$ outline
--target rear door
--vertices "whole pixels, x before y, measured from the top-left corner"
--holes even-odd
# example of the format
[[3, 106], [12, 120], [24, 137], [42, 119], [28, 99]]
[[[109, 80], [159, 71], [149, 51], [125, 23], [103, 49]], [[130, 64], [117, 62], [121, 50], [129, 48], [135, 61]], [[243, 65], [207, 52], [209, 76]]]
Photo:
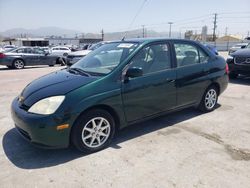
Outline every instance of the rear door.
[[177, 66], [177, 78], [176, 82], [177, 92], [177, 106], [183, 106], [193, 104], [199, 102], [205, 90], [209, 84], [209, 76], [210, 64], [208, 63], [209, 57], [198, 45], [192, 43], [186, 42], [178, 42], [180, 41], [174, 43], [175, 54]]
[[172, 69], [172, 65], [170, 49], [168, 43], [157, 43], [144, 47], [131, 61], [129, 67], [140, 67], [143, 71], [143, 75], [139, 77], [134, 78], [130, 78], [127, 82], [122, 82], [122, 93], [124, 109], [127, 121], [132, 122], [173, 108], [176, 106], [176, 89], [175, 84], [176, 74], [176, 70]]
[[37, 54], [34, 53], [34, 49], [32, 48], [24, 48], [25, 59], [26, 65], [32, 65], [30, 66], [36, 65], [38, 64], [39, 58], [37, 55]]

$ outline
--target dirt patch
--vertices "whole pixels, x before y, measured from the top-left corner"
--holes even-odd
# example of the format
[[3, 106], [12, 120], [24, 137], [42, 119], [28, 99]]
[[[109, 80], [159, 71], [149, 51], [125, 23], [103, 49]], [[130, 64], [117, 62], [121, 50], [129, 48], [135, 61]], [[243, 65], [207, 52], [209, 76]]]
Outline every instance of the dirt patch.
[[205, 133], [193, 128], [187, 127], [181, 127], [182, 129], [197, 135], [207, 139], [223, 146], [227, 154], [234, 160], [242, 160], [249, 161], [250, 159], [250, 150], [246, 149], [243, 149], [237, 148], [231, 145], [224, 143], [224, 142], [219, 135], [215, 134], [216, 133], [211, 134]]
[[174, 128], [176, 129], [171, 129], [164, 131], [158, 131], [157, 134], [160, 135], [167, 136], [173, 134], [177, 134], [181, 132], [181, 130], [179, 129]]
[[249, 161], [250, 159], [250, 150], [246, 149], [242, 149], [236, 148], [230, 145], [226, 145], [224, 146], [226, 150], [226, 151], [231, 157], [232, 158], [235, 160], [242, 160]]

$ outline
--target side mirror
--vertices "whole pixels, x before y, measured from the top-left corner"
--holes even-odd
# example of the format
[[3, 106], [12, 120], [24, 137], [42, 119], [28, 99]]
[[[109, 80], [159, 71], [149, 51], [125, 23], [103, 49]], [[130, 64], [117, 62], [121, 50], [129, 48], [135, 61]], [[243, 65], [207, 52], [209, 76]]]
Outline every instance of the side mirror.
[[241, 50], [242, 49], [246, 48], [246, 46], [241, 46]]
[[132, 67], [128, 69], [126, 73], [126, 77], [129, 78], [139, 77], [143, 75], [143, 71], [142, 68], [136, 67]]

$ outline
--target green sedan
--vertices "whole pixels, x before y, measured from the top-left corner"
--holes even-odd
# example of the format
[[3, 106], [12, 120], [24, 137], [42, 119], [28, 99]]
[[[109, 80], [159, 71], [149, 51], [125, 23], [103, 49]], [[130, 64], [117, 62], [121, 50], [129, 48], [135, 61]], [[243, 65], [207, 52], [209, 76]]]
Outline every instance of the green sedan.
[[96, 152], [108, 146], [117, 131], [129, 125], [159, 116], [174, 111], [190, 107], [195, 107], [205, 112], [210, 112], [216, 108], [218, 97], [226, 88], [228, 84], [228, 67], [223, 58], [214, 54], [202, 45], [194, 41], [186, 40], [162, 39], [133, 39], [110, 42], [93, 51], [72, 66], [52, 73], [35, 80], [26, 86], [19, 96], [13, 100], [11, 109], [16, 128], [21, 135], [32, 143], [41, 147], [52, 148], [59, 148], [68, 147], [71, 143], [79, 150], [83, 152]]

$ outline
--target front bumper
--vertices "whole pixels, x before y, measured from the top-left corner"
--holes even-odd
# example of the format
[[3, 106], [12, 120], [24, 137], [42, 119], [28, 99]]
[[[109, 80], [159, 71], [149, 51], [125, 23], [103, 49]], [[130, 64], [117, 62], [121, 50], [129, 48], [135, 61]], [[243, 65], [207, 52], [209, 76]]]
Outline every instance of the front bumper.
[[227, 62], [229, 66], [229, 70], [230, 72], [244, 75], [250, 75], [250, 64], [235, 64], [233, 59], [229, 59], [231, 60], [227, 60]]
[[60, 116], [56, 115], [40, 115], [29, 113], [25, 110], [19, 107], [19, 104], [17, 98], [12, 102], [11, 111], [12, 119], [13, 119], [17, 130], [24, 138], [34, 144], [40, 147], [47, 148], [63, 148], [68, 147], [69, 143], [70, 135], [70, 126], [68, 129], [58, 130], [55, 128], [59, 125], [67, 123]]

